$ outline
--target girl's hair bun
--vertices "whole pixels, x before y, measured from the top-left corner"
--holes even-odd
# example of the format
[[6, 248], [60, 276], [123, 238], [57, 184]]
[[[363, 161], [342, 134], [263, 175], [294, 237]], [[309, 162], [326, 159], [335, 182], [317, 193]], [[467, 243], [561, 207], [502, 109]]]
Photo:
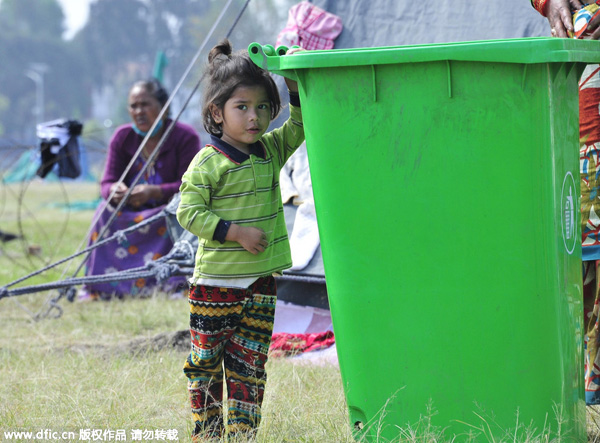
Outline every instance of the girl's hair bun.
[[208, 60], [211, 65], [217, 60], [227, 59], [232, 53], [232, 45], [228, 39], [224, 39], [219, 42], [216, 46], [212, 48], [208, 56]]

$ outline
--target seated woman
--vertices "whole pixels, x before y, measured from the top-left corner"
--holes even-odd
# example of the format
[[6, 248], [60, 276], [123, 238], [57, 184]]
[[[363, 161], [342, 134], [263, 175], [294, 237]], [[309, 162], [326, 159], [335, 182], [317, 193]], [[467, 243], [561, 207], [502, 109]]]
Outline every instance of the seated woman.
[[[121, 183], [119, 180], [167, 101], [169, 95], [156, 79], [136, 82], [129, 91], [128, 108], [132, 122], [117, 128], [110, 141], [105, 169], [101, 182], [101, 194], [104, 200], [94, 217], [96, 221], [90, 236], [90, 244], [96, 241], [113, 212], [115, 207], [123, 198], [139, 172], [147, 162], [167, 129], [173, 125], [173, 129], [161, 147], [159, 153], [148, 167], [138, 183], [134, 185], [128, 200], [111, 224], [103, 238], [148, 219], [161, 211], [172, 196], [178, 192], [182, 176], [194, 156], [200, 148], [200, 138], [192, 127], [169, 119], [167, 111], [147, 141], [140, 155]], [[171, 250], [173, 243], [168, 234], [165, 218], [160, 219], [127, 235], [126, 241], [112, 241], [92, 251], [87, 263], [86, 275], [99, 275], [144, 266], [146, 262], [160, 258]], [[163, 287], [157, 288], [155, 279], [148, 278], [88, 285], [85, 291], [93, 298], [121, 298], [125, 295], [148, 296], [156, 289], [170, 291], [186, 283], [183, 277], [171, 278]], [[112, 193], [111, 202], [105, 202]]]

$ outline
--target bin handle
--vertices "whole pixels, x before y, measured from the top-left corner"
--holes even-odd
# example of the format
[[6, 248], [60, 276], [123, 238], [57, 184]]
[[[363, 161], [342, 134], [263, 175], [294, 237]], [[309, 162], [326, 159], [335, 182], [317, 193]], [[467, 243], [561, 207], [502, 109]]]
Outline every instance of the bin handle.
[[264, 45], [254, 42], [248, 46], [248, 53], [252, 61], [261, 68], [268, 71], [285, 77], [298, 82], [298, 79], [296, 73], [290, 70], [280, 69], [280, 61], [279, 57], [285, 56], [288, 49], [286, 46], [280, 46], [275, 48], [271, 45]]

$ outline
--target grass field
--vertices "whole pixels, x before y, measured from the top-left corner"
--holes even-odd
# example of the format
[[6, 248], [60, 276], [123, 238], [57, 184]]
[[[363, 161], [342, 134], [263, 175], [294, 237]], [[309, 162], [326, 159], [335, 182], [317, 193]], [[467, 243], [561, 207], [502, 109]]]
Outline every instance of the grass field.
[[[98, 441], [114, 441], [118, 432], [125, 432], [129, 442], [134, 435], [147, 438], [137, 441], [162, 441], [148, 436], [177, 436], [177, 441], [188, 441], [192, 430], [185, 378], [181, 370], [187, 351], [187, 342], [176, 339], [187, 328], [188, 308], [186, 300], [160, 295], [151, 298], [108, 302], [69, 302], [61, 299], [62, 317], [33, 321], [33, 315], [46, 312], [49, 294], [39, 293], [0, 300], [0, 440], [29, 442], [33, 439], [6, 439], [3, 432], [26, 431], [74, 432], [73, 441], [80, 441], [80, 433], [94, 441], [95, 432], [106, 433]], [[0, 250], [0, 281], [3, 285], [47, 264], [69, 255], [82, 245], [94, 211], [67, 209], [68, 205], [81, 207], [97, 198], [97, 184], [76, 184], [64, 185], [33, 182], [26, 185], [3, 186], [0, 191], [0, 230], [23, 234], [24, 238], [3, 245]], [[256, 439], [260, 442], [308, 442], [341, 443], [353, 441], [349, 424], [339, 369], [331, 365], [302, 364], [292, 359], [276, 358], [268, 362], [269, 378], [263, 411], [263, 421]], [[398, 442], [444, 442], [440, 430], [430, 426], [426, 417], [420, 429], [398, 429]], [[595, 409], [588, 408], [588, 430], [591, 441], [600, 442], [600, 418]], [[29, 284], [55, 280], [74, 271], [60, 268], [27, 281]], [[562, 438], [542, 433], [528, 438], [527, 442], [560, 442]], [[495, 441], [483, 430], [470, 441]], [[59, 441], [51, 438], [42, 441]]]
[[[0, 243], [0, 282], [10, 282], [40, 268], [70, 255], [77, 250], [85, 246], [84, 241], [94, 211], [80, 209], [94, 204], [99, 195], [99, 186], [93, 183], [48, 183], [40, 180], [20, 184], [0, 185], [0, 230], [21, 235], [19, 239], [4, 244]], [[70, 268], [63, 267], [52, 270], [40, 277], [27, 282], [33, 284], [56, 280]], [[75, 259], [71, 264], [73, 273], [79, 263]]]
[[[180, 441], [188, 441], [192, 428], [185, 378], [181, 370], [189, 344], [168, 343], [165, 337], [187, 328], [188, 314], [187, 300], [158, 295], [150, 299], [107, 302], [70, 303], [61, 299], [62, 317], [33, 321], [33, 315], [46, 313], [49, 294], [41, 293], [0, 300], [0, 439], [5, 431], [36, 431], [48, 429], [79, 434], [81, 430], [126, 431], [129, 442], [132, 432], [148, 430], [176, 432]], [[24, 185], [3, 186], [0, 196], [0, 230], [22, 234], [24, 238], [4, 244], [0, 252], [0, 283], [5, 284], [69, 255], [81, 246], [93, 214], [91, 209], [81, 211], [67, 208], [97, 198], [97, 185], [84, 183], [65, 185], [35, 182]], [[269, 388], [265, 399], [262, 425], [256, 440], [269, 442], [290, 441], [341, 442], [352, 441], [338, 367], [298, 365], [284, 359], [272, 359], [269, 363]], [[52, 281], [73, 274], [74, 266], [68, 272], [61, 266], [16, 286]]]
[[[157, 338], [187, 328], [187, 300], [157, 296], [151, 299], [89, 303], [65, 303], [63, 317], [34, 323], [12, 300], [3, 300], [1, 305], [3, 332], [0, 342], [0, 438], [4, 431], [35, 431], [45, 429], [74, 432], [79, 436], [80, 430], [125, 430], [128, 436], [136, 430], [175, 431], [182, 441], [187, 441], [192, 429], [185, 380], [181, 368], [187, 352], [181, 346], [169, 345], [152, 347]], [[333, 366], [318, 366], [296, 365], [285, 359], [272, 359], [269, 364], [269, 388], [265, 398], [263, 423], [257, 441], [323, 441], [340, 442], [351, 441], [338, 369]], [[26, 302], [35, 303], [32, 296]]]

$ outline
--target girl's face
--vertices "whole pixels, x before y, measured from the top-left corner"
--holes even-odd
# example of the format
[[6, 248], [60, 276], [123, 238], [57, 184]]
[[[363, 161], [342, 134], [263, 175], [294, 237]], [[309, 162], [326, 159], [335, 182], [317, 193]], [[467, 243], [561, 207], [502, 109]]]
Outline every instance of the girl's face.
[[132, 120], [140, 131], [148, 132], [162, 109], [159, 101], [142, 86], [134, 86], [129, 93], [128, 102], [128, 108], [130, 116]]
[[211, 111], [214, 121], [218, 124], [222, 124], [223, 135], [221, 139], [248, 155], [250, 145], [258, 141], [270, 124], [271, 112], [270, 101], [264, 87], [260, 86], [239, 86], [221, 109], [214, 105], [211, 105]]

